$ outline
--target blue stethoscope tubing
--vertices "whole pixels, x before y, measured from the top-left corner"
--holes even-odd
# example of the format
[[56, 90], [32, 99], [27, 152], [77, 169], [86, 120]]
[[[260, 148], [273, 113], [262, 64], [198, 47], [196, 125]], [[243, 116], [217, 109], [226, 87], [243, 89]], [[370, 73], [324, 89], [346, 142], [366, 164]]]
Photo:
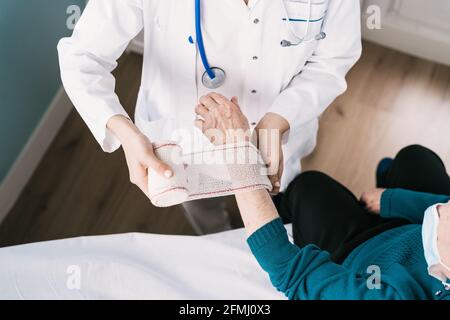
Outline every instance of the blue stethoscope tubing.
[[208, 75], [211, 79], [215, 79], [215, 75], [210, 66], [207, 58], [203, 39], [201, 21], [201, 0], [195, 0], [195, 19], [196, 39], [198, 48], [202, 62]]
[[[203, 37], [201, 19], [201, 0], [195, 0], [195, 22], [196, 40], [198, 51], [200, 55], [202, 63], [205, 69], [202, 79], [202, 82], [204, 86], [210, 89], [214, 89], [224, 85], [226, 78], [226, 74], [224, 70], [220, 68], [210, 66], [206, 53]], [[323, 32], [321, 32], [312, 39], [305, 39], [305, 37], [298, 36], [291, 27], [290, 23], [291, 19], [289, 17], [284, 0], [281, 0], [284, 11], [286, 16], [285, 20], [289, 31], [297, 40], [297, 42], [291, 42], [287, 40], [283, 40], [281, 43], [281, 47], [297, 46], [301, 44], [324, 39], [327, 35]], [[309, 9], [305, 36], [307, 35], [311, 21], [311, 11], [312, 1], [308, 0]]]

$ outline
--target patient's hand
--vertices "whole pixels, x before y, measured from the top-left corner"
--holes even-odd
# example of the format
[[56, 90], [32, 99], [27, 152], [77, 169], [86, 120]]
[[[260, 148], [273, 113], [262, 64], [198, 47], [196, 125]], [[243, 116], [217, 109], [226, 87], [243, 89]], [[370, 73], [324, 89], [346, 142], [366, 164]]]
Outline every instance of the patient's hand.
[[249, 122], [241, 110], [236, 97], [229, 100], [220, 94], [216, 93], [211, 93], [200, 98], [199, 104], [195, 110], [196, 114], [202, 118], [195, 121], [195, 125], [209, 138], [211, 142], [217, 145], [236, 142], [249, 141], [251, 136]]
[[[440, 217], [438, 229], [438, 241], [437, 239], [438, 250], [442, 261], [446, 266], [450, 267], [450, 202], [445, 205], [440, 205], [438, 208], [439, 215]], [[447, 270], [447, 275], [450, 279], [450, 270]]]
[[366, 209], [370, 212], [376, 214], [380, 214], [381, 208], [381, 199], [382, 195], [385, 190], [386, 189], [381, 189], [377, 188], [363, 193], [360, 199], [361, 203], [364, 204]]
[[[230, 100], [217, 93], [211, 93], [200, 99], [200, 103], [195, 110], [196, 114], [203, 118], [195, 122], [196, 126], [215, 144], [220, 144], [247, 141], [250, 141], [250, 127], [247, 119], [242, 112], [238, 104], [237, 97]], [[264, 225], [279, 217], [276, 209], [267, 191], [262, 189], [243, 193], [236, 193], [235, 195], [244, 224], [248, 235], [250, 235]]]

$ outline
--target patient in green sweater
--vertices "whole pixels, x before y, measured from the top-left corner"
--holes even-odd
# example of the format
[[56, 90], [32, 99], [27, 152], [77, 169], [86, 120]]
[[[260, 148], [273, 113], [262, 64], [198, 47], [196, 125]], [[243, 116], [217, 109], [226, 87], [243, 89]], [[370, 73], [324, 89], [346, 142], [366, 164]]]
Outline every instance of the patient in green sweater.
[[[430, 150], [418, 145], [405, 148], [393, 159], [386, 159], [381, 162], [377, 172], [377, 188], [364, 193], [359, 200], [345, 187], [325, 174], [318, 172], [306, 172], [298, 176], [289, 186], [285, 193], [272, 200], [266, 190], [235, 194], [248, 237], [248, 243], [255, 257], [263, 269], [267, 272], [274, 287], [291, 299], [441, 299], [450, 299], [450, 179], [441, 159]], [[230, 131], [248, 129], [248, 122], [237, 104], [220, 97], [203, 122], [203, 128], [214, 128], [223, 131], [225, 137], [237, 138]], [[293, 244], [289, 238], [283, 222], [292, 222], [293, 232]]]
[[[447, 280], [450, 276], [450, 259], [450, 180], [440, 159], [435, 153], [421, 146], [411, 146], [401, 150], [383, 174], [378, 188], [363, 194], [360, 201], [346, 188], [325, 174], [317, 172], [306, 172], [297, 177], [276, 205], [284, 221], [293, 223], [294, 244], [290, 243], [281, 219], [275, 219], [254, 232], [248, 240], [251, 249], [263, 269], [267, 271], [274, 286], [292, 299], [450, 299], [450, 286]], [[431, 266], [427, 264], [426, 251], [433, 251], [433, 243], [427, 243], [423, 235], [429, 238], [436, 227], [437, 252], [441, 254], [435, 260], [431, 259], [432, 254], [428, 254]], [[438, 225], [425, 221], [429, 224], [426, 229], [422, 224], [426, 211], [431, 216], [434, 208], [440, 217]]]

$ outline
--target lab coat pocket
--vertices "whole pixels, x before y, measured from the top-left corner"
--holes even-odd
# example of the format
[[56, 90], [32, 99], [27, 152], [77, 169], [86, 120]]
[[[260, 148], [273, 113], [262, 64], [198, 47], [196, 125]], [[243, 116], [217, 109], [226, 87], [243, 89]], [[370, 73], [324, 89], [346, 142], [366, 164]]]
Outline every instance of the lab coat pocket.
[[[138, 128], [153, 141], [158, 141], [171, 140], [174, 135], [177, 128], [177, 122], [175, 117], [176, 112], [167, 107], [161, 107], [153, 97], [155, 96], [155, 91], [146, 89], [141, 87], [139, 92], [135, 115], [135, 121]], [[163, 90], [155, 84], [156, 91], [163, 93]], [[167, 101], [162, 105], [169, 105], [168, 100], [162, 97], [162, 101]]]
[[311, 6], [308, 0], [283, 0], [286, 9], [283, 13], [282, 21], [286, 23], [289, 22], [289, 38], [294, 42], [304, 39], [306, 41], [312, 41], [322, 30], [323, 22], [325, 18], [327, 6], [327, 2], [323, 1], [311, 1]]
[[156, 101], [152, 101], [149, 97], [150, 97], [149, 91], [145, 88], [141, 87], [139, 91], [137, 101], [135, 115], [136, 120], [149, 121], [153, 121], [158, 120], [163, 117], [159, 113], [157, 107]]

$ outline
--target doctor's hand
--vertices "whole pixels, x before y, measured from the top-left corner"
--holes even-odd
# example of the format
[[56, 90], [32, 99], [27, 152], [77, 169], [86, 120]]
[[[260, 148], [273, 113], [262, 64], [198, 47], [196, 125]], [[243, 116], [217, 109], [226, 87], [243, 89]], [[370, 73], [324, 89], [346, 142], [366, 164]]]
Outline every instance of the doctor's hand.
[[170, 178], [173, 174], [170, 166], [158, 159], [153, 151], [153, 146], [150, 140], [134, 125], [132, 121], [125, 117], [120, 115], [121, 116], [113, 116], [108, 122], [107, 126], [116, 136], [122, 144], [129, 172], [130, 181], [138, 187], [148, 196], [148, 176], [147, 169], [151, 168], [161, 175]]
[[285, 132], [289, 130], [289, 124], [286, 119], [275, 113], [267, 113], [258, 124], [255, 129], [258, 148], [267, 166], [268, 166], [269, 176], [273, 188], [270, 195], [275, 195], [280, 192], [281, 180], [284, 168], [284, 160], [282, 146], [282, 138]]

